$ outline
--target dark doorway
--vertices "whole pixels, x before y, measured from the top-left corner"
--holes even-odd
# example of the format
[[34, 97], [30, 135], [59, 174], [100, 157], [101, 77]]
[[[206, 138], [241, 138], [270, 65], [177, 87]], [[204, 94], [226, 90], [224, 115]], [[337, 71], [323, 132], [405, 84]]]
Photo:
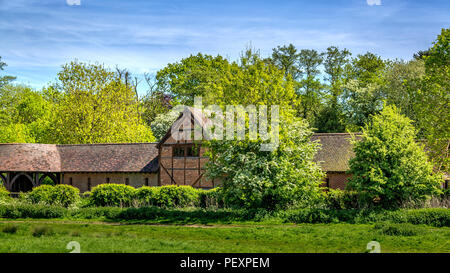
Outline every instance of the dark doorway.
[[32, 190], [33, 186], [33, 184], [29, 177], [25, 175], [21, 175], [15, 179], [11, 187], [11, 192], [16, 192], [14, 193], [21, 192], [27, 192]]

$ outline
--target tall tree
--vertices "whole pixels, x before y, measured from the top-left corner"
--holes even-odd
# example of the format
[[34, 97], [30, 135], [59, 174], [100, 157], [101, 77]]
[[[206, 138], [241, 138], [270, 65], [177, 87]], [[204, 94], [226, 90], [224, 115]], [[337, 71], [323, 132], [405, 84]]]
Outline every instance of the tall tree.
[[423, 134], [427, 139], [432, 155], [440, 169], [447, 171], [449, 170], [450, 122], [450, 113], [449, 109], [450, 95], [450, 29], [442, 29], [442, 31], [430, 49], [428, 56], [424, 57], [425, 63], [425, 76], [422, 80], [421, 86], [418, 93], [418, 103], [415, 104], [415, 110], [420, 128], [423, 130]]
[[327, 48], [325, 55], [324, 64], [326, 75], [327, 73], [326, 79], [328, 82], [328, 93], [325, 101], [325, 105], [320, 112], [315, 125], [319, 132], [343, 132], [345, 129], [345, 119], [342, 107], [339, 102], [339, 98], [342, 94], [344, 77], [345, 66], [348, 64], [351, 53], [346, 49], [340, 50], [338, 47], [332, 46]]
[[62, 96], [57, 108], [55, 120], [52, 124], [52, 143], [96, 143], [127, 142], [147, 142], [155, 140], [150, 129], [141, 119], [138, 110], [139, 103], [132, 87], [125, 84], [116, 73], [107, 69], [103, 65], [72, 62], [63, 66], [62, 71], [58, 73], [58, 81], [54, 87]]
[[[0, 88], [6, 84], [17, 78], [15, 77], [6, 75], [4, 76], [0, 76]], [[0, 71], [4, 70], [7, 65], [6, 63], [1, 60], [2, 57], [0, 56]]]
[[301, 72], [298, 66], [298, 60], [300, 55], [294, 45], [290, 44], [287, 46], [278, 46], [272, 50], [272, 55], [271, 59], [274, 65], [276, 65], [280, 70], [284, 71], [285, 77], [290, 75], [293, 80], [297, 80], [301, 76]]
[[319, 67], [323, 62], [323, 53], [320, 53], [315, 50], [311, 49], [301, 49], [298, 60], [299, 64], [299, 68], [302, 73], [302, 77], [299, 83], [300, 88], [299, 90], [302, 114], [300, 116], [308, 120], [310, 124], [314, 124], [315, 118], [318, 114], [320, 110], [322, 97], [322, 91], [323, 85], [318, 78], [318, 76], [320, 73]]
[[2, 133], [2, 142], [45, 142], [48, 126], [52, 117], [52, 111], [53, 107], [52, 103], [46, 100], [41, 92], [36, 91], [27, 86], [7, 84], [0, 89], [0, 130]]
[[[416, 122], [417, 122], [417, 116], [414, 109], [418, 99], [418, 91], [425, 73], [424, 60], [412, 60], [407, 62], [403, 61], [395, 61], [388, 65], [385, 73], [386, 85], [384, 92], [384, 96], [388, 105], [395, 105], [400, 109], [401, 113]], [[418, 127], [419, 132], [422, 131], [420, 127]]]
[[382, 109], [383, 105], [385, 82], [385, 74], [386, 62], [381, 59], [382, 58], [368, 51], [366, 54], [360, 55], [352, 59], [352, 63], [347, 67], [346, 76], [343, 87], [343, 104], [345, 113], [347, 117], [347, 127], [352, 131], [359, 131], [362, 126], [369, 122], [371, 116], [377, 113]]
[[221, 56], [219, 55], [215, 57], [214, 56], [200, 54], [190, 56], [181, 60], [180, 62], [169, 64], [164, 68], [158, 71], [156, 76], [158, 88], [164, 91], [174, 95], [177, 100], [184, 104], [193, 105], [194, 97], [201, 96], [206, 101], [211, 101], [215, 90], [211, 90], [211, 85], [219, 79], [222, 75], [224, 70], [229, 66], [229, 62]]

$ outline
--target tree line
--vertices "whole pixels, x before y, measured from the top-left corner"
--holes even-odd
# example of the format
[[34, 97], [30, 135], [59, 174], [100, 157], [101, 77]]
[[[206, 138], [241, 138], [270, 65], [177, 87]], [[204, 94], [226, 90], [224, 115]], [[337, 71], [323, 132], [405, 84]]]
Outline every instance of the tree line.
[[[271, 56], [263, 56], [252, 47], [244, 50], [238, 60], [232, 61], [219, 55], [215, 56], [199, 53], [169, 64], [153, 75], [145, 74], [143, 81], [125, 69], [110, 69], [101, 64], [74, 61], [62, 66], [56, 80], [40, 90], [14, 83], [14, 76], [0, 76], [0, 142], [61, 143], [147, 142], [157, 140], [175, 117], [167, 114], [173, 106], [179, 104], [192, 105], [195, 96], [203, 96], [203, 104], [237, 104], [244, 105], [255, 104], [280, 105], [282, 117], [286, 120], [303, 119], [317, 132], [358, 132], [388, 105], [395, 105], [403, 115], [411, 119], [418, 133], [418, 138], [426, 140], [432, 156], [441, 168], [448, 166], [449, 112], [449, 90], [450, 60], [449, 47], [450, 29], [443, 29], [430, 48], [415, 54], [411, 60], [389, 60], [370, 52], [354, 56], [348, 49], [330, 46], [323, 52], [313, 49], [300, 49], [291, 44], [273, 48]], [[145, 96], [139, 98], [137, 90], [144, 83], [147, 91]], [[0, 60], [0, 71], [6, 69], [6, 64]]]

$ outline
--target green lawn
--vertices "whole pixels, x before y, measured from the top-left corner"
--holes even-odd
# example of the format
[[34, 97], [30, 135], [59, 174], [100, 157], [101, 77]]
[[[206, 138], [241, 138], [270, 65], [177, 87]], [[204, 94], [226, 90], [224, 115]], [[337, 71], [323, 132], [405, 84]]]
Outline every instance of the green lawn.
[[[105, 223], [98, 221], [40, 220], [6, 220], [0, 222], [0, 252], [67, 252], [66, 245], [71, 241], [76, 241], [80, 243], [82, 252], [357, 252], [365, 252], [367, 243], [374, 240], [380, 243], [382, 252], [450, 252], [450, 228], [437, 228], [425, 226], [416, 226], [413, 235], [388, 235], [371, 225], [341, 224], [302, 224], [298, 225], [286, 224], [221, 225], [207, 226], [203, 225], [189, 226], [164, 225], [124, 224]], [[39, 231], [45, 235], [39, 236]]]

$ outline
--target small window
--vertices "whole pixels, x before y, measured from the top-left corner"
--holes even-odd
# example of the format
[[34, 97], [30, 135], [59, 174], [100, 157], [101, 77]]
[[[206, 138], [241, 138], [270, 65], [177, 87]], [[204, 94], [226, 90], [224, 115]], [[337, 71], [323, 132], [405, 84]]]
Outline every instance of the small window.
[[129, 178], [125, 178], [125, 185], [129, 185]]
[[92, 179], [88, 178], [88, 191], [91, 191], [91, 180]]
[[197, 157], [199, 154], [199, 147], [197, 146], [190, 146], [188, 147], [187, 148], [187, 157]]
[[71, 176], [69, 179], [69, 183], [72, 187], [73, 185], [73, 180]]
[[173, 157], [184, 157], [185, 155], [185, 147], [173, 147]]
[[110, 181], [110, 178], [108, 178], [110, 177], [106, 178], [106, 183], [108, 183], [109, 185]]
[[149, 179], [147, 178], [145, 178], [145, 186], [149, 186]]

